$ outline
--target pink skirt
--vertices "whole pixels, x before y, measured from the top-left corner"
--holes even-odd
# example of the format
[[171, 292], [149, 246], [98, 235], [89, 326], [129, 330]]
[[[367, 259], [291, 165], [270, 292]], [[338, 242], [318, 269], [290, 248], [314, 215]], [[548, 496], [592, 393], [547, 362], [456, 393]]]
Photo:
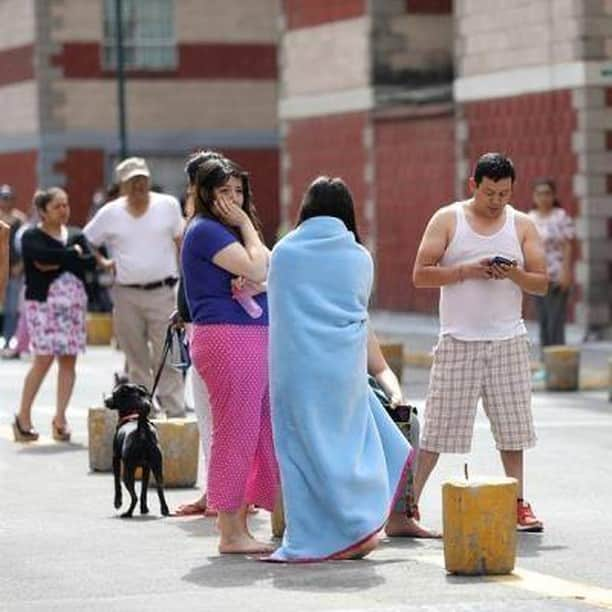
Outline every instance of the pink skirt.
[[40, 302], [31, 299], [25, 302], [25, 315], [31, 350], [34, 355], [75, 355], [85, 351], [86, 339], [86, 321], [87, 295], [82, 282], [70, 272], [64, 272], [50, 284], [46, 302]]
[[268, 510], [273, 510], [279, 485], [278, 469], [275, 457], [271, 422], [268, 377], [268, 328], [264, 326], [223, 325], [204, 325], [194, 324], [191, 345], [191, 357], [198, 372], [206, 384], [209, 393], [212, 421], [212, 432], [207, 487], [207, 501], [210, 506], [220, 511], [230, 512], [235, 511], [245, 504], [254, 504]]

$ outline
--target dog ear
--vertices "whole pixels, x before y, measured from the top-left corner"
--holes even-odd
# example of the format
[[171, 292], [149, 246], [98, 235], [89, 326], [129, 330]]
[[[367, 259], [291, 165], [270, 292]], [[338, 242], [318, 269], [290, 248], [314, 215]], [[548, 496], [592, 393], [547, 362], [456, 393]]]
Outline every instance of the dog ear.
[[153, 409], [153, 405], [151, 400], [147, 398], [147, 399], [143, 400], [142, 404], [143, 408], [142, 409], [144, 416], [148, 417], [152, 411]]
[[141, 384], [134, 385], [138, 391], [139, 394], [146, 398], [150, 397], [150, 394], [148, 390], [145, 386]]

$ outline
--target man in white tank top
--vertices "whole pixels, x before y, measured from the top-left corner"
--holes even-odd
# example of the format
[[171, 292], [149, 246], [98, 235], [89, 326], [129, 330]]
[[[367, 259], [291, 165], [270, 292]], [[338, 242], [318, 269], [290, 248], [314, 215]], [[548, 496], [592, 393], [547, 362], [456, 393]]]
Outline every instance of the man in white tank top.
[[[531, 382], [528, 339], [522, 317], [522, 292], [538, 295], [546, 294], [548, 284], [544, 251], [535, 226], [527, 215], [509, 206], [515, 175], [511, 160], [497, 153], [487, 153], [478, 160], [469, 183], [474, 197], [439, 209], [429, 221], [417, 254], [413, 275], [415, 287], [440, 287], [440, 340], [435, 350], [425, 411], [423, 432], [414, 481], [414, 492], [416, 504], [441, 452], [466, 453], [470, 451], [477, 401], [482, 399], [506, 474], [518, 480], [517, 529], [525, 531], [541, 531], [543, 526], [523, 498], [523, 450], [534, 445], [536, 440], [531, 410]], [[418, 508], [415, 504], [413, 515], [418, 521]]]

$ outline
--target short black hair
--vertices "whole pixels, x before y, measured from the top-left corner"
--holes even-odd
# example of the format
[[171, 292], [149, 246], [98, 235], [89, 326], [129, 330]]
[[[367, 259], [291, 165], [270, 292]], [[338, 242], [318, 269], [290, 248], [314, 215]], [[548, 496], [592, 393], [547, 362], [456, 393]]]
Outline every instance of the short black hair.
[[514, 166], [512, 160], [508, 157], [500, 153], [491, 152], [483, 155], [477, 161], [474, 169], [473, 176], [476, 185], [479, 185], [485, 177], [490, 179], [496, 182], [502, 179], [509, 178], [514, 182], [516, 177]]

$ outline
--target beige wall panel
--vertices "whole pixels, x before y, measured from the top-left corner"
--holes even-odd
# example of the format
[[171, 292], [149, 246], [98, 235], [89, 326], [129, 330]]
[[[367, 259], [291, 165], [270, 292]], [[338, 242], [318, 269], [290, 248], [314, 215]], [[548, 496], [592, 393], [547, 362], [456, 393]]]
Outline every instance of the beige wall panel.
[[[275, 42], [277, 37], [278, 19], [280, 11], [280, 0], [176, 0], [175, 5], [175, 30], [177, 41], [184, 42]], [[103, 33], [103, 0], [86, 0], [88, 10], [84, 10], [84, 0], [50, 0], [52, 15], [56, 22], [53, 38], [56, 41], [81, 41], [101, 40]]]
[[[277, 128], [277, 90], [275, 82], [247, 81], [133, 81], [127, 85], [128, 129], [139, 130], [240, 129], [267, 130]], [[63, 99], [63, 104], [56, 106], [56, 119], [65, 122], [66, 129], [85, 130], [116, 130], [116, 86], [112, 80], [96, 81], [71, 80], [56, 83], [55, 90], [59, 99]]]
[[103, 0], [49, 0], [51, 14], [54, 24], [52, 40], [56, 42], [75, 41], [101, 41], [103, 34]]
[[34, 0], [0, 0], [0, 24], [2, 24], [2, 33], [0, 37], [0, 49], [9, 49], [14, 47], [18, 47], [33, 43], [35, 39], [35, 15]]
[[481, 0], [456, 0], [456, 48], [458, 56], [456, 64], [458, 76], [468, 76], [537, 65], [563, 63], [582, 59], [583, 52], [578, 44], [583, 28], [583, 2], [589, 0], [538, 0], [506, 2], [502, 0], [490, 0], [484, 9]]
[[289, 97], [297, 95], [325, 93], [367, 87], [370, 82], [369, 41], [370, 20], [367, 16], [335, 22], [314, 27], [290, 31], [283, 37], [283, 58], [282, 75], [285, 95]]
[[0, 108], [2, 108], [2, 121], [0, 121], [0, 134], [7, 135], [36, 133], [39, 128], [39, 123], [37, 102], [38, 98], [38, 89], [35, 81], [26, 81], [0, 87]]
[[280, 0], [180, 0], [176, 2], [175, 21], [176, 38], [181, 42], [226, 42], [230, 43], [251, 42], [273, 43], [277, 40], [278, 30], [278, 18], [280, 14]]

